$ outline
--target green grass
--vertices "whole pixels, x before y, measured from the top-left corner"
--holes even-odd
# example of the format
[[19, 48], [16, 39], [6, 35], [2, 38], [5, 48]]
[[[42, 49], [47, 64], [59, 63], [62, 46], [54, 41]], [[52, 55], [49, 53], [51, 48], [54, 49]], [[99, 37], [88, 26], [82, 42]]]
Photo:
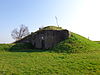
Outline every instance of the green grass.
[[46, 26], [48, 27], [44, 27], [40, 30], [65, 30], [61, 27], [53, 26]]
[[24, 50], [28, 51], [32, 50], [32, 45], [28, 43], [27, 44], [19, 43], [17, 44], [0, 44], [0, 52], [5, 51], [18, 51], [16, 52], [20, 51], [24, 51]]
[[3, 51], [9, 51], [9, 49], [13, 46], [15, 45], [13, 44], [0, 44], [0, 52]]
[[99, 44], [100, 44], [100, 41], [93, 41], [95, 42]]
[[93, 51], [95, 52], [81, 53], [75, 53], [77, 54], [73, 53], [74, 54], [58, 53], [42, 52], [0, 52], [0, 75], [100, 75], [100, 51]]
[[100, 48], [100, 44], [99, 44], [96, 42], [90, 40], [84, 37], [77, 34], [71, 32], [71, 37], [70, 37], [67, 39], [63, 41], [56, 45], [53, 49], [53, 51], [58, 52], [62, 52], [73, 53], [82, 52], [86, 52], [95, 50], [99, 50]]

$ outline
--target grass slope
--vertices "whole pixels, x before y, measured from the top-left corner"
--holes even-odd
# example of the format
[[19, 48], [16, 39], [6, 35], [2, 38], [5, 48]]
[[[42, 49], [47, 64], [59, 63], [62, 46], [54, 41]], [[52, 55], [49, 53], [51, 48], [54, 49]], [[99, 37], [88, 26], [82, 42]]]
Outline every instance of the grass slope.
[[5, 51], [18, 51], [16, 52], [21, 51], [27, 50], [28, 51], [32, 50], [32, 45], [27, 43], [28, 44], [19, 43], [17, 44], [0, 44], [0, 52]]
[[95, 42], [99, 44], [100, 44], [100, 41], [93, 41]]
[[42, 30], [65, 30], [61, 27], [53, 26], [48, 26], [41, 29]]
[[32, 53], [28, 52], [0, 52], [0, 75], [100, 75], [100, 51], [94, 51], [96, 52], [82, 53], [71, 54], [59, 53], [42, 52], [30, 52]]
[[70, 53], [81, 52], [85, 52], [95, 50], [100, 50], [100, 44], [99, 44], [84, 37], [74, 33], [71, 33], [71, 37], [67, 39], [56, 45], [53, 49], [54, 51], [59, 52], [65, 52]]

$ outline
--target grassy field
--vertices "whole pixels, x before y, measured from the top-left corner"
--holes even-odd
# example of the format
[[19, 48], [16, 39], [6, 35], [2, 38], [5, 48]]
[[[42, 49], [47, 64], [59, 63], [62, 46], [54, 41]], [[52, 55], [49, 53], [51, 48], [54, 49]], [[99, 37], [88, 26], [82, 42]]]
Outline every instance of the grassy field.
[[64, 53], [44, 52], [0, 52], [0, 75], [100, 75], [100, 51], [92, 51], [94, 52], [82, 53], [78, 53], [68, 54]]

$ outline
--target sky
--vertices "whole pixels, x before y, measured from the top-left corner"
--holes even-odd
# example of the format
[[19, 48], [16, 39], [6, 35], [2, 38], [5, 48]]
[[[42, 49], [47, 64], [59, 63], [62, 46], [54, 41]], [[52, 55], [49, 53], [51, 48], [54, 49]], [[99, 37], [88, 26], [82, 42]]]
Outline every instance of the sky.
[[0, 0], [0, 43], [9, 43], [14, 42], [14, 41], [11, 36], [11, 33], [13, 29], [17, 28], [22, 24], [26, 25], [29, 29], [30, 32], [34, 32], [40, 28], [41, 27], [50, 26], [48, 25], [57, 26], [55, 18], [56, 15], [58, 19], [58, 24], [63, 28], [81, 35], [94, 41], [100, 41], [100, 7], [100, 0]]

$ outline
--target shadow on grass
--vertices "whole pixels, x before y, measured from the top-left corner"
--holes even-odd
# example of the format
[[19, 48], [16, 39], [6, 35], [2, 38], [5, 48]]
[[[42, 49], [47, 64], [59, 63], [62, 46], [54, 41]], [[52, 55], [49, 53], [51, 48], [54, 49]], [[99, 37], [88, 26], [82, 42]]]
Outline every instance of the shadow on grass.
[[47, 52], [51, 50], [38, 49], [34, 49], [32, 45], [33, 44], [26, 43], [28, 44], [17, 43], [19, 44], [16, 44], [9, 48], [9, 51], [12, 52]]

